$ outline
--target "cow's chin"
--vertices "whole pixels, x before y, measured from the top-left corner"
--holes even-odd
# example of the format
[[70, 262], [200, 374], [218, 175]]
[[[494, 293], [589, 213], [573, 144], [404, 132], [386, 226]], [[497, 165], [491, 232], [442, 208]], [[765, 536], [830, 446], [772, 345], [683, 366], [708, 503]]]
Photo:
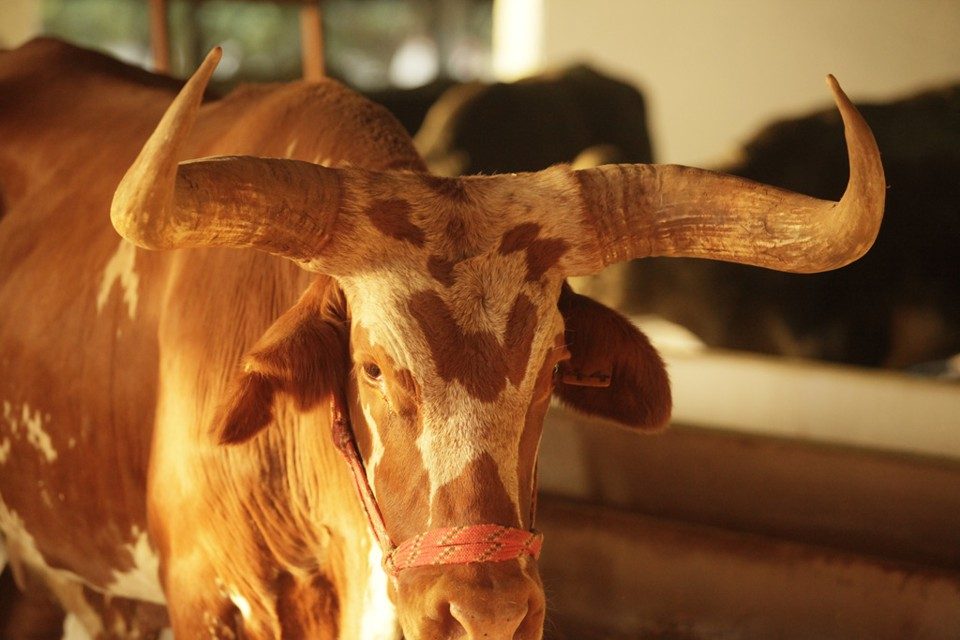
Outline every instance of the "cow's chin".
[[525, 558], [501, 562], [414, 568], [403, 570], [395, 584], [395, 600], [405, 640], [541, 640], [545, 611], [544, 593], [536, 561]]

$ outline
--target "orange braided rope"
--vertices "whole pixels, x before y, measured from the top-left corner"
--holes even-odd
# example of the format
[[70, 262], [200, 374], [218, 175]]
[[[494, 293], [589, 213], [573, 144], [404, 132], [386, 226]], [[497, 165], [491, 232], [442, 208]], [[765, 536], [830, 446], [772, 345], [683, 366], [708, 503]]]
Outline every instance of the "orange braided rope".
[[527, 554], [538, 559], [544, 535], [535, 531], [526, 531], [494, 524], [480, 524], [429, 530], [405, 541], [387, 555], [385, 565], [388, 572], [394, 575], [407, 568], [420, 566], [507, 561]]
[[[415, 536], [396, 546], [389, 537], [381, 511], [371, 488], [351, 430], [342, 415], [336, 415], [334, 421], [333, 435], [335, 443], [350, 468], [356, 489], [371, 527], [384, 553], [384, 567], [389, 574], [395, 576], [401, 571], [410, 567], [507, 561], [527, 555], [538, 559], [544, 536], [535, 530], [528, 531], [496, 524], [482, 524], [433, 529]], [[535, 489], [531, 504], [531, 522], [535, 507]]]

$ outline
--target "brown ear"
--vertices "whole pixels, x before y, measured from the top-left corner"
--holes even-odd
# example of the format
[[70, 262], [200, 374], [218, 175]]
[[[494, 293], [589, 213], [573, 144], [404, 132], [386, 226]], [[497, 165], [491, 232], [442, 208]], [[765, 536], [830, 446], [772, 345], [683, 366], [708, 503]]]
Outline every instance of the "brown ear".
[[243, 360], [242, 373], [234, 379], [218, 411], [213, 424], [213, 434], [223, 444], [242, 443], [255, 435], [272, 421], [274, 397], [279, 393], [289, 394], [299, 409], [306, 410], [343, 388], [348, 365], [348, 324], [341, 293], [335, 283], [325, 276], [320, 276], [295, 305], [274, 322]]
[[558, 305], [565, 321], [567, 347], [571, 353], [571, 359], [560, 363], [555, 393], [563, 403], [582, 413], [603, 417], [629, 427], [651, 430], [663, 428], [669, 421], [672, 403], [669, 382], [663, 361], [646, 336], [620, 314], [589, 298], [575, 293], [565, 283]]

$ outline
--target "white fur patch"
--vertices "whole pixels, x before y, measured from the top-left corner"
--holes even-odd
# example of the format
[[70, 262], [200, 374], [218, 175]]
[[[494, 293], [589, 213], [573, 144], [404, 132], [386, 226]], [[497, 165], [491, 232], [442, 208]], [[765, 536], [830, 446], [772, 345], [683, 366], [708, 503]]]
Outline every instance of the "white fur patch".
[[62, 640], [91, 640], [91, 636], [77, 617], [72, 614], [68, 614], [64, 620]]
[[123, 299], [127, 306], [128, 314], [131, 320], [135, 318], [137, 309], [139, 288], [139, 275], [135, 272], [136, 246], [125, 240], [121, 240], [117, 250], [108, 262], [103, 273], [96, 303], [98, 313], [101, 313], [109, 298], [115, 283], [119, 284], [122, 291]]
[[382, 567], [383, 555], [380, 546], [372, 540], [368, 557], [369, 571], [362, 615], [360, 623], [360, 633], [359, 638], [363, 640], [395, 640], [398, 636], [398, 622], [396, 609], [388, 594], [388, 578]]
[[96, 636], [104, 630], [99, 616], [83, 596], [83, 580], [71, 572], [50, 567], [41, 554], [34, 538], [27, 530], [20, 516], [9, 508], [0, 499], [0, 531], [5, 537], [9, 559], [14, 566], [25, 565], [42, 577], [58, 601], [77, 618], [75, 624], [85, 629], [90, 636]]
[[4, 438], [0, 443], [0, 464], [3, 464], [7, 462], [12, 448], [12, 441], [8, 438]]
[[[26, 437], [27, 441], [50, 462], [56, 461], [58, 455], [48, 434], [44, 431], [43, 426], [50, 418], [49, 414], [45, 416], [38, 410], [34, 411], [25, 403], [21, 406], [21, 411], [17, 412], [11, 404], [5, 401], [3, 405], [3, 415], [12, 435], [16, 438]], [[7, 449], [5, 455], [0, 456], [0, 461], [4, 461], [11, 445], [8, 439], [4, 439], [6, 444], [1, 445]]]
[[150, 542], [146, 531], [141, 531], [135, 526], [132, 531], [134, 542], [124, 548], [131, 553], [134, 561], [134, 567], [125, 572], [113, 571], [112, 575], [113, 581], [106, 587], [106, 592], [111, 595], [120, 596], [131, 599], [151, 602], [163, 605], [166, 601], [159, 579], [159, 556], [154, 550]]
[[[437, 493], [445, 486], [461, 477], [468, 466], [486, 452], [496, 463], [498, 473], [520, 523], [520, 482], [517, 472], [520, 431], [502, 427], [511, 424], [522, 424], [522, 412], [511, 416], [505, 404], [483, 404], [471, 399], [461, 385], [451, 385], [448, 389], [448, 401], [439, 405], [448, 411], [460, 407], [460, 412], [437, 419], [425, 416], [423, 429], [417, 442], [430, 482], [430, 506], [431, 516], [427, 526], [434, 526], [432, 513]], [[480, 425], [492, 425], [484, 430]]]
[[252, 608], [248, 600], [237, 592], [230, 592], [229, 597], [230, 601], [236, 606], [244, 620], [249, 620], [252, 614]]
[[368, 405], [364, 405], [362, 411], [371, 435], [371, 453], [366, 468], [369, 484], [375, 491], [375, 478], [376, 468], [379, 464], [384, 454], [384, 446], [379, 432], [379, 428], [373, 417]]

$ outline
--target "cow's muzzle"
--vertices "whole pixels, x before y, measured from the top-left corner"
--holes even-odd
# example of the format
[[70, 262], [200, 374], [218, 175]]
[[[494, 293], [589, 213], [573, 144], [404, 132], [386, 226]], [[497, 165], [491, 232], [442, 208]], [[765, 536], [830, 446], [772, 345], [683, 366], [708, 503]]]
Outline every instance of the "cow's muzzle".
[[545, 609], [545, 599], [535, 562], [515, 560], [502, 562], [465, 564], [454, 566], [426, 566], [411, 568], [398, 579], [398, 608], [405, 637], [415, 640], [539, 640], [542, 635]]

